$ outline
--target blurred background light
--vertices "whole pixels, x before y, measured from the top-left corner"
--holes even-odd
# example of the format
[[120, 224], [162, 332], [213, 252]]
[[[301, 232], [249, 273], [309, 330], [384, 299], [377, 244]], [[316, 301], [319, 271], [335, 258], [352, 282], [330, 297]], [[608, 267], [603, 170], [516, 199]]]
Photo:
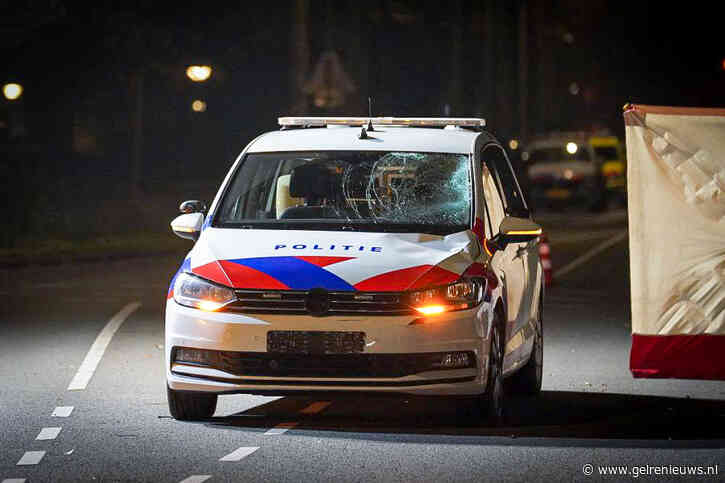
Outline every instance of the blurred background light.
[[569, 154], [575, 154], [578, 150], [578, 146], [576, 143], [572, 142], [568, 142], [566, 146], [566, 149]]
[[574, 82], [572, 82], [569, 86], [569, 90], [570, 94], [575, 96], [579, 94], [580, 90], [578, 83]]
[[3, 86], [3, 93], [7, 100], [16, 100], [22, 95], [23, 89], [21, 85], [16, 83], [8, 83]]
[[192, 102], [192, 110], [195, 112], [205, 112], [207, 108], [207, 104], [203, 101], [198, 99]]
[[190, 80], [197, 82], [202, 82], [207, 80], [211, 76], [212, 70], [211, 66], [203, 65], [192, 65], [187, 68], [186, 73]]
[[511, 150], [517, 150], [519, 146], [519, 141], [516, 139], [511, 139], [509, 142], [509, 146]]

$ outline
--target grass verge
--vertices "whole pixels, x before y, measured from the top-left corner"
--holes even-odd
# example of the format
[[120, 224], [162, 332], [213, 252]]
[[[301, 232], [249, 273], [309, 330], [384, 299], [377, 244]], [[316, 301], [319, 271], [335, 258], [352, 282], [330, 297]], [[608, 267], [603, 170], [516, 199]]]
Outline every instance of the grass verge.
[[145, 256], [169, 253], [185, 254], [193, 246], [191, 242], [177, 237], [170, 233], [138, 233], [129, 235], [105, 236], [84, 240], [74, 240], [58, 239], [38, 240], [28, 239], [16, 244], [16, 248], [0, 249], [0, 266], [5, 267], [20, 266], [34, 264], [54, 264], [81, 261], [87, 261]]

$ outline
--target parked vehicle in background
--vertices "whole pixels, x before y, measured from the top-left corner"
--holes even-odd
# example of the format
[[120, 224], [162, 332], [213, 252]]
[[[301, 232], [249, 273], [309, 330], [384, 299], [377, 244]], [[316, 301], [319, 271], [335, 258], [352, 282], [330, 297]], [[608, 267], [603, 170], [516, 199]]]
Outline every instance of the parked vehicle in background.
[[627, 171], [626, 162], [626, 151], [624, 143], [616, 136], [606, 134], [606, 132], [589, 138], [589, 142], [593, 149], [595, 155], [601, 162], [601, 170], [605, 185], [605, 190], [608, 202], [621, 202], [623, 205], [626, 201], [626, 191], [627, 187], [626, 176]]
[[522, 154], [522, 159], [528, 179], [527, 185], [528, 197], [532, 206], [538, 207], [557, 208], [568, 206], [581, 206], [593, 211], [604, 211], [611, 201], [623, 201], [626, 193], [626, 164], [622, 144], [618, 138], [604, 133], [593, 134], [584, 132], [557, 132], [533, 138]]

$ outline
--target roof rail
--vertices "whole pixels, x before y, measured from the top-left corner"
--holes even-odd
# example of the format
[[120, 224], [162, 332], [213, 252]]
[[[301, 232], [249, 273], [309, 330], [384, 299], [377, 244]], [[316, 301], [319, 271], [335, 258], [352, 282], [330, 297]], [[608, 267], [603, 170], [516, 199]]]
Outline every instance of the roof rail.
[[458, 126], [472, 128], [483, 128], [486, 124], [485, 119], [479, 118], [438, 118], [434, 117], [420, 118], [378, 117], [368, 118], [370, 117], [280, 117], [278, 120], [279, 125], [283, 127], [321, 127], [333, 125], [361, 126], [365, 125], [370, 121], [375, 125], [433, 127]]

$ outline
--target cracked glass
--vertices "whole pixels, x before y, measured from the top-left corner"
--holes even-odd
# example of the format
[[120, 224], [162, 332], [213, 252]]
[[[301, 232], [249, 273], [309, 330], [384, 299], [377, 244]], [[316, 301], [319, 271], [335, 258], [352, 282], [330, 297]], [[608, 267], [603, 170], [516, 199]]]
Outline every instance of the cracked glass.
[[247, 155], [228, 186], [214, 218], [214, 226], [283, 229], [309, 229], [413, 232], [447, 234], [470, 228], [472, 197], [469, 156], [460, 154], [404, 152], [378, 152], [364, 151], [342, 152], [326, 151], [320, 152], [265, 153]]

